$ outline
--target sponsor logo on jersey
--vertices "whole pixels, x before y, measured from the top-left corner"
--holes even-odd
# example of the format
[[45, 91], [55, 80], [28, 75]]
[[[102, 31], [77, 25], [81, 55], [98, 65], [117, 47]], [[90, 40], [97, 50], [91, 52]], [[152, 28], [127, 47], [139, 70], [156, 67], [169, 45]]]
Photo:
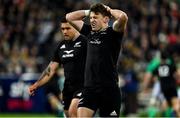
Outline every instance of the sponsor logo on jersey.
[[68, 50], [70, 51], [67, 50], [63, 52], [67, 53], [61, 56], [63, 57], [61, 58], [72, 57], [74, 56], [75, 55], [71, 53], [75, 50]]
[[75, 50], [68, 50], [70, 51], [67, 50], [63, 52], [67, 53], [65, 54], [69, 54]]
[[101, 44], [101, 41], [100, 41], [96, 39], [94, 41], [90, 41], [91, 44], [99, 44], [97, 45]]

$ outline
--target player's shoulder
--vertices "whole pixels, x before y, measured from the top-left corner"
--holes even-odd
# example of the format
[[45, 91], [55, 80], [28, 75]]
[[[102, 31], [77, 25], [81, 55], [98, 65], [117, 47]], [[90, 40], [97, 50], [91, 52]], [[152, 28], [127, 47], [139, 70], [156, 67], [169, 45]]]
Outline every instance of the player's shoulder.
[[85, 35], [81, 34], [80, 35], [79, 37], [82, 39], [86, 39], [87, 37]]
[[112, 31], [110, 32], [116, 32], [114, 31], [112, 26], [109, 26], [106, 31], [108, 32]]
[[106, 31], [108, 34], [114, 37], [123, 37], [124, 33], [125, 32], [119, 32], [115, 31], [112, 27], [108, 27]]
[[[63, 40], [59, 42], [57, 48], [60, 48], [61, 50], [61, 46], [63, 48], [62, 46], [66, 45], [65, 44], [65, 40]], [[64, 48], [65, 48], [65, 47], [64, 46]]]
[[108, 31], [114, 32], [120, 34], [124, 34], [125, 31], [124, 30], [120, 31], [121, 30], [117, 31], [111, 26], [110, 26], [106, 29], [108, 29]]
[[114, 34], [112, 33], [120, 33], [116, 31], [111, 27], [108, 27], [106, 31], [106, 32]]
[[85, 42], [87, 41], [87, 37], [84, 35], [80, 34], [79, 39], [80, 41]]
[[68, 41], [65, 40], [63, 40], [59, 42], [59, 45], [63, 45]]

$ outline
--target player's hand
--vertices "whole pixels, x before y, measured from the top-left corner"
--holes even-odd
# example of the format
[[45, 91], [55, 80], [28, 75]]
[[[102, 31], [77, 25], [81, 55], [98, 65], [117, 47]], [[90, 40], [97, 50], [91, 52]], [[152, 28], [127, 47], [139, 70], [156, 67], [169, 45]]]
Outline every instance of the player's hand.
[[111, 12], [111, 8], [109, 6], [105, 5], [103, 6], [105, 7], [107, 11], [111, 13], [110, 10]]
[[34, 96], [35, 94], [36, 89], [37, 91], [37, 86], [38, 85], [35, 84], [31, 85], [28, 89], [28, 91], [29, 95]]

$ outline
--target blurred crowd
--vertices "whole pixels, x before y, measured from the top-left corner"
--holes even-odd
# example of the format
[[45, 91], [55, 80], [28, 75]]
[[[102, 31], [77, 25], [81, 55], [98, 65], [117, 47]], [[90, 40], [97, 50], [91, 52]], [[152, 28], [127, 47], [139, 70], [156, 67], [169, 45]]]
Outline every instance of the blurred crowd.
[[[124, 51], [123, 55], [126, 57], [133, 57], [131, 58], [127, 58], [127, 60], [121, 60], [125, 61], [129, 60], [129, 62], [134, 62], [136, 69], [145, 70], [146, 66], [151, 59], [159, 54], [161, 49], [163, 48], [167, 48], [170, 53], [178, 55], [179, 51], [180, 39], [180, 10], [179, 12], [180, 6], [180, 1], [178, 0], [151, 0], [147, 1], [139, 0], [137, 1], [129, 0], [126, 2], [120, 2], [119, 7], [127, 12], [127, 13], [129, 17], [127, 35], [126, 33], [124, 44]], [[126, 64], [125, 63], [123, 62], [125, 66]]]
[[[15, 74], [19, 75], [23, 73], [39, 73], [43, 71], [50, 59], [54, 49], [58, 42], [62, 40], [62, 35], [59, 29], [59, 21], [64, 14], [79, 9], [88, 9], [90, 5], [97, 2], [101, 2], [111, 7], [120, 9], [126, 12], [129, 18], [128, 22], [127, 31], [124, 37], [122, 54], [119, 58], [118, 69], [120, 76], [125, 80], [120, 84], [125, 83], [122, 86], [132, 82], [133, 86], [128, 86], [131, 88], [126, 88], [126, 92], [137, 92], [139, 84], [143, 77], [146, 67], [152, 58], [159, 55], [161, 48], [167, 47], [168, 51], [172, 54], [175, 61], [178, 67], [180, 62], [179, 54], [180, 50], [180, 0], [107, 0], [38, 0], [0, 0], [0, 74]], [[128, 75], [129, 73], [134, 76], [131, 79]]]
[[62, 16], [66, 13], [74, 9], [84, 8], [86, 1], [76, 1], [56, 0], [52, 1], [44, 0], [0, 0], [0, 74], [19, 74], [29, 72], [41, 72], [46, 64], [47, 64], [51, 54], [53, 51], [52, 47], [56, 46], [57, 42], [62, 39], [59, 30], [59, 21]]

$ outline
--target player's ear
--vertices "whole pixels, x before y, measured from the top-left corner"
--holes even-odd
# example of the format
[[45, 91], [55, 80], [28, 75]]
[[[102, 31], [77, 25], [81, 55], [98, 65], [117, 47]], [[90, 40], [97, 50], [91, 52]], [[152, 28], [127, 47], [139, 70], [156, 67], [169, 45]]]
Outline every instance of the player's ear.
[[105, 16], [104, 19], [104, 23], [108, 23], [110, 19], [108, 18], [110, 17]]

